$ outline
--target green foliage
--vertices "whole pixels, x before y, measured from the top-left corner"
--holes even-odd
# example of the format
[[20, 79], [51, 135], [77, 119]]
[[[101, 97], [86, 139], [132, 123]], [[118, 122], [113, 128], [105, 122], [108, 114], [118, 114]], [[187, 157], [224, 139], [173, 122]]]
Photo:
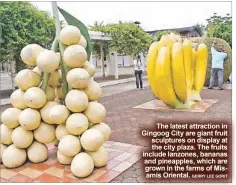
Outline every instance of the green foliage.
[[174, 33], [179, 35], [179, 32], [174, 30], [165, 30], [158, 32], [154, 37], [154, 41], [159, 41], [163, 35], [170, 34], [170, 33]]
[[55, 34], [55, 27], [53, 18], [50, 18], [47, 13], [39, 10], [34, 7], [28, 2], [20, 1], [18, 2], [0, 2], [0, 21], [1, 25], [0, 34], [1, 41], [0, 56], [0, 62], [6, 62], [10, 58], [16, 61], [16, 70], [18, 71], [25, 67], [23, 62], [20, 57], [20, 52], [23, 47], [29, 44], [34, 43], [38, 44], [45, 48], [50, 49], [50, 46], [53, 41]]
[[228, 42], [231, 47], [232, 47], [232, 17], [228, 14], [225, 16], [217, 16], [216, 12], [215, 14], [208, 19], [207, 20], [207, 24], [206, 29], [207, 33], [207, 37], [215, 37], [224, 39], [227, 43]]
[[140, 27], [133, 23], [123, 23], [121, 22], [117, 24], [107, 24], [109, 25], [98, 24], [98, 23], [91, 27], [93, 31], [98, 31], [106, 33], [112, 37], [112, 41], [109, 42], [108, 46], [109, 50], [114, 50], [118, 52], [119, 54], [128, 55], [132, 55], [141, 52], [146, 52], [151, 44], [152, 40], [151, 36], [147, 33]]
[[205, 84], [205, 86], [207, 86], [209, 85], [211, 69], [212, 60], [211, 51], [211, 47], [215, 42], [214, 48], [219, 49], [219, 48], [223, 48], [227, 53], [227, 58], [224, 63], [224, 81], [226, 81], [231, 73], [232, 71], [232, 51], [230, 46], [225, 40], [218, 38], [208, 38], [199, 37], [195, 38], [191, 38], [192, 43], [197, 43], [197, 44], [201, 43], [205, 43], [207, 45], [208, 49], [208, 65], [206, 77]]
[[90, 58], [90, 56], [92, 52], [92, 43], [90, 39], [88, 31], [85, 25], [80, 21], [73, 16], [69, 14], [69, 13], [62, 9], [58, 7], [58, 8], [60, 12], [63, 16], [69, 25], [71, 25], [75, 26], [79, 28], [82, 35], [83, 35], [87, 42], [87, 46], [86, 49], [88, 57], [88, 61]]

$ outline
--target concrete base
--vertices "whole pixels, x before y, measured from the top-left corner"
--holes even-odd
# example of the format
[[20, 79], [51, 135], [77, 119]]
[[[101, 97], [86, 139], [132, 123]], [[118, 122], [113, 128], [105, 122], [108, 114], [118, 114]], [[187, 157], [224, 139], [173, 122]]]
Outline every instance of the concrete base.
[[162, 111], [173, 111], [190, 112], [195, 112], [202, 113], [204, 112], [214, 104], [218, 102], [218, 99], [202, 99], [201, 101], [197, 102], [196, 106], [194, 108], [188, 109], [172, 109], [165, 105], [163, 101], [159, 100], [152, 100], [148, 102], [142, 104], [135, 107], [133, 108], [144, 109], [148, 109]]

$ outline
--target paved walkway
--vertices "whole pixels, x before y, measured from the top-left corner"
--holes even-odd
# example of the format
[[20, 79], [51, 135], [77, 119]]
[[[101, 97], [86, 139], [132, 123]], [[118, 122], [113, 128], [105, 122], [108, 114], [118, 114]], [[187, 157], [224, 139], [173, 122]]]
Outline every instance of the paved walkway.
[[[127, 83], [120, 84], [104, 87], [102, 89], [103, 93], [102, 91], [102, 97], [113, 95], [129, 91], [137, 88], [136, 87], [136, 86], [135, 82], [131, 82]], [[146, 87], [147, 89], [149, 85], [148, 80], [144, 80], [143, 82], [144, 90]], [[139, 91], [143, 91], [141, 90], [139, 90]], [[135, 91], [136, 92], [137, 90]]]

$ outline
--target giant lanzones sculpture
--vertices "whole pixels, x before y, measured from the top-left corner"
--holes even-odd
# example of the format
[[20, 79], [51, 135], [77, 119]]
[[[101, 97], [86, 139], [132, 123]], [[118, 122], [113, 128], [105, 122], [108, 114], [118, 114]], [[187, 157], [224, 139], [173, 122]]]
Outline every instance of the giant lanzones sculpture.
[[[1, 120], [3, 124], [0, 127], [0, 134], [1, 150], [0, 161], [8, 168], [15, 168], [24, 164], [27, 159], [33, 163], [40, 163], [48, 159], [48, 147], [44, 144], [53, 143], [58, 144], [57, 159], [61, 164], [71, 164], [71, 170], [74, 175], [78, 177], [85, 177], [91, 174], [95, 167], [102, 167], [106, 165], [108, 161], [108, 153], [103, 146], [104, 142], [108, 140], [112, 131], [109, 126], [103, 122], [106, 115], [106, 110], [104, 106], [98, 102], [102, 93], [100, 85], [91, 79], [95, 72], [95, 68], [92, 64], [88, 62], [89, 58], [86, 50], [89, 39], [82, 35], [85, 31], [73, 25], [66, 25], [59, 33], [54, 41], [50, 50], [44, 48], [37, 44], [30, 44], [24, 47], [21, 52], [21, 59], [29, 68], [21, 70], [15, 77], [15, 82], [19, 89], [18, 89], [11, 94], [10, 100], [13, 107], [7, 109], [2, 113]], [[74, 18], [71, 19], [75, 22]]]

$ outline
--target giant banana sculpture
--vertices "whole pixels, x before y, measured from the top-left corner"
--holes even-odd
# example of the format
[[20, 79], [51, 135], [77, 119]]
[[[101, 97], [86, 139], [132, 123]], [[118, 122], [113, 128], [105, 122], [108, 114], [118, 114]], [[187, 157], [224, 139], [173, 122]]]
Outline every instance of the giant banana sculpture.
[[160, 41], [152, 43], [149, 49], [147, 59], [147, 73], [149, 82], [153, 93], [157, 97], [170, 107], [179, 109], [184, 108], [190, 108], [194, 107], [197, 101], [201, 100], [200, 93], [202, 89], [204, 84], [207, 66], [207, 60], [208, 52], [207, 48], [205, 44], [200, 44], [197, 49], [197, 51], [193, 48], [191, 42], [186, 39], [183, 42], [181, 36], [171, 33], [167, 35], [163, 35]]

